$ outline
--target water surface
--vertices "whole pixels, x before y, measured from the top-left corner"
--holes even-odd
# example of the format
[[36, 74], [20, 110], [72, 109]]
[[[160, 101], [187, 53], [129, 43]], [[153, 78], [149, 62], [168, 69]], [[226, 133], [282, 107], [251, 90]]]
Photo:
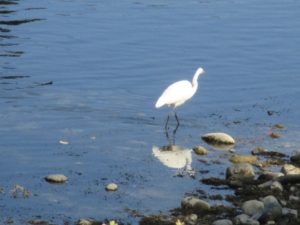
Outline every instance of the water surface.
[[[229, 133], [239, 141], [235, 149], [239, 154], [248, 154], [253, 147], [262, 146], [289, 154], [298, 149], [300, 133], [298, 115], [299, 109], [300, 59], [300, 9], [298, 1], [203, 1], [105, 1], [37, 1], [0, 1], [0, 58], [0, 133], [1, 137], [0, 184], [4, 191], [0, 195], [1, 222], [11, 218], [17, 222], [39, 217], [60, 224], [64, 221], [75, 221], [80, 218], [89, 217], [98, 219], [115, 218], [135, 223], [137, 219], [131, 217], [125, 209], [139, 210], [143, 214], [157, 213], [178, 206], [184, 194], [193, 192], [198, 188], [217, 194], [227, 192], [215, 190], [199, 181], [202, 177], [223, 176], [228, 163], [228, 153], [214, 150], [203, 143], [200, 137], [203, 133], [220, 131]], [[196, 172], [196, 178], [173, 176], [179, 171], [167, 167], [152, 155], [152, 148], [169, 144], [162, 127], [169, 109], [154, 109], [154, 103], [166, 86], [179, 79], [191, 79], [195, 71], [200, 65], [206, 70], [206, 74], [199, 79], [200, 87], [195, 97], [177, 111], [182, 123], [175, 136], [175, 143], [188, 151], [196, 145], [203, 145], [211, 151], [206, 160], [218, 159], [221, 164], [205, 164], [192, 154], [192, 167]], [[42, 177], [52, 173], [62, 173], [70, 178], [66, 185], [52, 185], [45, 182]], [[33, 195], [28, 198], [13, 198], [10, 191], [16, 183], [30, 190]], [[283, 123], [287, 129], [279, 131], [283, 137], [275, 141], [268, 137], [269, 128], [277, 123]], [[119, 191], [109, 194], [103, 189], [108, 182], [119, 183]], [[69, 141], [68, 145], [59, 144], [60, 139]], [[212, 202], [219, 205], [224, 202]]]

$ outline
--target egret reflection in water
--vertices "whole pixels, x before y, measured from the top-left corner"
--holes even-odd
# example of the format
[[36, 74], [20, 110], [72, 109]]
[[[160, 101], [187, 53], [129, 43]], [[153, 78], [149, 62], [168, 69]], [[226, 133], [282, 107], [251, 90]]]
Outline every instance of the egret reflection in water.
[[192, 177], [195, 175], [195, 171], [192, 168], [192, 149], [181, 147], [183, 146], [173, 145], [166, 145], [168, 146], [156, 147], [158, 146], [153, 146], [152, 151], [153, 155], [165, 166], [169, 168], [176, 169], [178, 170], [178, 175], [184, 175], [186, 174]]

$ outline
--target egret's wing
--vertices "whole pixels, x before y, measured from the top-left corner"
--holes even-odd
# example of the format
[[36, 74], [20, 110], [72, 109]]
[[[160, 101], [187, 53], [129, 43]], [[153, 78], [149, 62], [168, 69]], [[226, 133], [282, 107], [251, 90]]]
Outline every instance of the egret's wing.
[[186, 80], [182, 80], [184, 81], [179, 81], [172, 84], [165, 90], [158, 100], [156, 104], [156, 106], [157, 108], [162, 106], [166, 104], [170, 105], [179, 102], [185, 101], [190, 98], [191, 93], [192, 89], [192, 86], [190, 82]]

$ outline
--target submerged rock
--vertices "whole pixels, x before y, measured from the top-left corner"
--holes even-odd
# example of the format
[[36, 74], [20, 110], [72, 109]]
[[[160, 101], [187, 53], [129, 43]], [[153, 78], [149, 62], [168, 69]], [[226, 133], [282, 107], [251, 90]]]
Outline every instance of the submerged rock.
[[63, 183], [67, 181], [68, 179], [65, 175], [61, 174], [53, 174], [46, 176], [45, 179], [47, 182], [54, 183]]
[[193, 148], [193, 151], [198, 155], [204, 155], [208, 154], [208, 150], [205, 148], [201, 146], [197, 146]]
[[285, 157], [287, 156], [283, 153], [275, 151], [270, 151], [267, 149], [262, 147], [258, 147], [256, 148], [255, 148], [250, 152], [254, 155], [268, 156], [271, 157]]
[[249, 216], [253, 216], [258, 214], [262, 214], [264, 207], [264, 203], [260, 201], [256, 200], [249, 200], [245, 202], [244, 202], [242, 206], [242, 208], [243, 212]]
[[277, 124], [276, 124], [272, 127], [279, 129], [285, 129], [286, 128], [285, 125], [279, 123]]
[[235, 140], [229, 135], [225, 133], [208, 133], [204, 135], [203, 134], [202, 139], [209, 144], [220, 144], [233, 145], [235, 144]]
[[250, 152], [254, 155], [264, 155], [269, 152], [269, 150], [265, 148], [261, 147], [257, 147], [255, 148]]
[[227, 168], [226, 173], [226, 178], [228, 179], [232, 178], [237, 179], [249, 178], [253, 178], [255, 175], [254, 169], [253, 168], [251, 164], [247, 163], [240, 163], [236, 164], [233, 164], [231, 167]]
[[236, 163], [248, 163], [253, 164], [257, 162], [258, 158], [256, 156], [250, 155], [239, 155], [235, 154], [237, 155], [232, 156], [230, 159], [231, 162]]
[[270, 132], [269, 136], [274, 139], [277, 139], [281, 137], [281, 135], [277, 133], [273, 132]]
[[233, 224], [231, 220], [225, 219], [220, 219], [222, 220], [218, 220], [214, 221], [212, 225], [232, 225]]
[[189, 196], [190, 197], [186, 197], [182, 200], [181, 205], [183, 209], [190, 209], [194, 211], [194, 212], [201, 211], [206, 211], [210, 209], [210, 204], [205, 201], [198, 198], [197, 197]]

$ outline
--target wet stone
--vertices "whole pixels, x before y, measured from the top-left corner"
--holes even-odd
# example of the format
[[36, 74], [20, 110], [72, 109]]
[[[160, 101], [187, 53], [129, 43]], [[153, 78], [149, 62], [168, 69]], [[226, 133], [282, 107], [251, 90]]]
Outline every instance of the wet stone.
[[255, 148], [250, 152], [254, 155], [263, 155], [269, 152], [269, 150], [265, 148], [261, 147], [257, 147]]
[[192, 225], [196, 224], [198, 218], [197, 214], [191, 214], [185, 217], [185, 223], [188, 225]]
[[47, 182], [54, 183], [63, 183], [67, 181], [68, 179], [65, 175], [61, 174], [53, 174], [46, 176], [45, 179]]
[[281, 176], [284, 176], [284, 174], [280, 172], [274, 172], [268, 171], [264, 171], [260, 176], [259, 174], [258, 180], [263, 181], [273, 180], [274, 179]]
[[201, 146], [197, 146], [193, 148], [193, 151], [198, 155], [204, 155], [208, 154], [208, 150], [205, 148]]
[[262, 214], [264, 207], [264, 203], [260, 201], [256, 200], [249, 200], [245, 202], [244, 202], [242, 206], [242, 208], [243, 212], [249, 216], [253, 216], [255, 215]]
[[278, 201], [274, 196], [270, 195], [269, 195], [262, 200], [264, 204], [264, 211], [261, 219], [264, 221], [272, 220], [276, 220], [277, 218], [281, 217], [282, 213], [282, 207]]
[[235, 144], [235, 140], [229, 135], [225, 133], [208, 133], [204, 135], [203, 134], [202, 139], [209, 144], [226, 144], [231, 145]]
[[218, 220], [214, 221], [212, 225], [232, 225], [233, 224], [231, 220], [225, 219], [220, 219], [222, 220]]
[[226, 174], [226, 178], [228, 179], [232, 178], [237, 179], [249, 178], [249, 177], [253, 178], [255, 175], [254, 169], [253, 168], [251, 164], [247, 163], [237, 163], [239, 164], [235, 164], [228, 168], [227, 167]]
[[246, 163], [255, 164], [253, 163], [257, 162], [258, 158], [256, 156], [250, 155], [235, 155], [231, 157], [230, 160], [233, 163]]
[[269, 135], [271, 138], [276, 139], [280, 138], [282, 136], [280, 134], [273, 132], [272, 131]]
[[210, 209], [210, 204], [205, 201], [198, 198], [197, 197], [189, 196], [190, 197], [186, 197], [182, 200], [181, 205], [183, 209], [190, 209], [196, 212], [199, 211], [206, 211]]
[[234, 224], [237, 225], [260, 225], [260, 222], [251, 218], [247, 215], [246, 214], [242, 214], [237, 216], [234, 218]]
[[282, 210], [282, 214], [286, 216], [291, 217], [295, 219], [299, 218], [298, 217], [298, 211], [294, 209], [287, 208], [283, 208]]
[[262, 147], [258, 147], [256, 148], [255, 148], [250, 152], [254, 155], [258, 155], [272, 157], [285, 157], [287, 156], [283, 153], [275, 151], [270, 151], [267, 149]]
[[300, 152], [299, 151], [292, 156], [291, 157], [291, 161], [295, 163], [300, 163]]
[[270, 186], [271, 190], [281, 192], [283, 191], [283, 187], [281, 183], [277, 181], [274, 181]]
[[276, 124], [275, 123], [274, 128], [281, 129], [285, 129], [285, 125], [281, 124]]
[[282, 169], [281, 169], [284, 174], [287, 175], [299, 175], [300, 173], [300, 168], [293, 166], [295, 165], [288, 164], [284, 164], [286, 165], [283, 165]]

